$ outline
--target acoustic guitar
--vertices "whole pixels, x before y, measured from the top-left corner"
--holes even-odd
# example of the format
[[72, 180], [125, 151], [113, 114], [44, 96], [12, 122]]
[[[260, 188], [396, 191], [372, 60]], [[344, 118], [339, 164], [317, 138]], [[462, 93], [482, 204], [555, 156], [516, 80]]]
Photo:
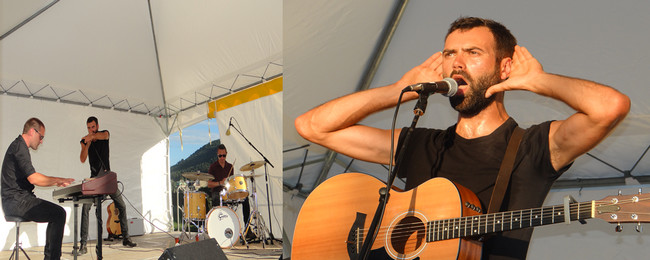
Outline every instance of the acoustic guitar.
[[[481, 259], [481, 244], [476, 238], [489, 233], [595, 218], [599, 218], [611, 223], [635, 223], [648, 222], [649, 199], [647, 194], [609, 196], [601, 200], [586, 202], [567, 202], [562, 205], [487, 214], [482, 214], [479, 200], [471, 191], [444, 178], [434, 178], [409, 191], [401, 192], [396, 190], [392, 191], [376, 238], [372, 246], [372, 251], [383, 250], [383, 254], [395, 259], [413, 259], [417, 257], [424, 259]], [[315, 188], [305, 201], [298, 216], [294, 232], [292, 250], [292, 259], [357, 259], [360, 250], [377, 207], [379, 189], [385, 187], [385, 183], [371, 176], [358, 173], [347, 173], [332, 177]]]
[[115, 237], [115, 238], [119, 237], [122, 233], [121, 234], [121, 229], [119, 217], [119, 211], [115, 206], [114, 202], [113, 202], [107, 206], [108, 216], [106, 226], [109, 237]]

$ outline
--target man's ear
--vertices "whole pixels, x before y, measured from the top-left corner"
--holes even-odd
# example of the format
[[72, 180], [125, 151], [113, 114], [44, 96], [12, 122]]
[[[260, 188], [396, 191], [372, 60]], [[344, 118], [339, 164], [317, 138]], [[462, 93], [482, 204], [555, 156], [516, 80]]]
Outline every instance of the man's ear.
[[510, 74], [512, 62], [512, 58], [508, 57], [506, 57], [501, 60], [499, 68], [500, 68], [500, 76], [502, 80], [504, 80], [508, 78]]

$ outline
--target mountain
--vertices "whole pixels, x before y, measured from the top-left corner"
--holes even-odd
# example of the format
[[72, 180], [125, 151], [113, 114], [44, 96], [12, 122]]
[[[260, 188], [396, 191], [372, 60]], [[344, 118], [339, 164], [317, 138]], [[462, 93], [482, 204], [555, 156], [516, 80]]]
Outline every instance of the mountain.
[[187, 172], [200, 172], [207, 173], [209, 168], [210, 164], [217, 160], [217, 150], [220, 143], [220, 139], [219, 139], [206, 144], [198, 149], [187, 158], [186, 159], [182, 159], [170, 168], [171, 174], [171, 179], [174, 183], [180, 180], [182, 176], [181, 174]]

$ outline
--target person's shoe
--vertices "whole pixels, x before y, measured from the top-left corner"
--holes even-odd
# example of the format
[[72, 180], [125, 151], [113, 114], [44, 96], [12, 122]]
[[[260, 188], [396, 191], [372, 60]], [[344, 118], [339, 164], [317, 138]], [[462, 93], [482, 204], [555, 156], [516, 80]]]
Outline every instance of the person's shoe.
[[133, 247], [137, 246], [137, 244], [133, 242], [128, 238], [127, 238], [123, 240], [123, 245], [127, 247]]
[[[86, 244], [81, 244], [79, 248], [76, 253], [77, 256], [82, 255], [87, 253], [87, 249]], [[72, 252], [73, 256], [75, 253], [74, 249]]]

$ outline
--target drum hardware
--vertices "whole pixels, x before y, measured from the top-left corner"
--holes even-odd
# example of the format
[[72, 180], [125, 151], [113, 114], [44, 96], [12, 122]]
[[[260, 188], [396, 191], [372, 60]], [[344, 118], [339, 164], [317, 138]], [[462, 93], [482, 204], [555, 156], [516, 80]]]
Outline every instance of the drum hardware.
[[[204, 238], [205, 234], [206, 202], [207, 195], [203, 192], [199, 192], [198, 189], [202, 187], [207, 187], [207, 181], [214, 179], [212, 175], [206, 173], [196, 172], [186, 172], [181, 175], [189, 180], [179, 182], [178, 190], [182, 190], [184, 195], [183, 201], [184, 203], [182, 209], [178, 203], [178, 191], [177, 193], [177, 207], [181, 209], [183, 215], [181, 233], [179, 240], [186, 240], [197, 241]], [[194, 226], [197, 230], [196, 234], [192, 236], [191, 226]]]
[[[184, 204], [182, 208], [183, 214], [181, 234], [179, 239], [184, 240], [197, 241], [204, 238], [204, 230], [206, 214], [206, 199], [207, 195], [203, 192], [193, 191], [185, 191], [183, 200]], [[194, 226], [197, 230], [196, 234], [192, 235], [191, 226]]]
[[[246, 230], [242, 233], [247, 235], [250, 230], [262, 243], [264, 249], [265, 242], [267, 241], [266, 233], [270, 233], [266, 226], [262, 217], [258, 209], [258, 202], [257, 198], [258, 198], [256, 190], [255, 181], [253, 176], [258, 176], [254, 175], [254, 169], [249, 176], [250, 176], [252, 187], [251, 192], [252, 190], [252, 195], [251, 195], [254, 199], [254, 203], [252, 203], [253, 210], [252, 211], [249, 218], [248, 223], [246, 223]], [[243, 237], [245, 242], [247, 242], [245, 235]]]

